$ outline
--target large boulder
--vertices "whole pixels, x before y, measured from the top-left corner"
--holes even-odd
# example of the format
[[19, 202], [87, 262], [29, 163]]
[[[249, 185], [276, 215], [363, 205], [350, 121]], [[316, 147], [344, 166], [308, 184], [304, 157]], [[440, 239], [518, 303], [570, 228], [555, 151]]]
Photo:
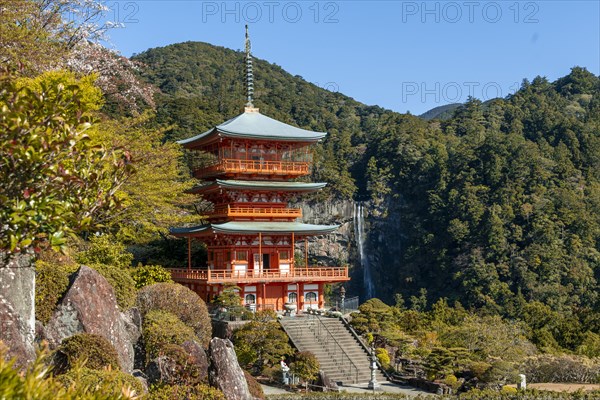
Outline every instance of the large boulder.
[[64, 296], [46, 327], [46, 338], [52, 348], [57, 347], [63, 339], [78, 333], [88, 333], [100, 335], [108, 339], [115, 348], [119, 356], [119, 363], [124, 372], [131, 373], [133, 369], [134, 353], [131, 328], [125, 321], [118, 307], [114, 291], [110, 284], [97, 271], [85, 266], [81, 266], [74, 276], [72, 283]]
[[16, 357], [18, 366], [23, 367], [35, 359], [34, 343], [35, 331], [34, 301], [35, 295], [35, 269], [29, 255], [25, 254], [8, 255], [0, 251], [0, 339], [8, 348], [5, 356], [9, 358]]
[[199, 374], [199, 379], [203, 382], [207, 382], [208, 378], [208, 369], [209, 365], [207, 357], [205, 351], [199, 343], [195, 341], [187, 340], [189, 341], [184, 342], [181, 346], [186, 352], [189, 356], [191, 361], [196, 367]]
[[211, 362], [209, 368], [209, 382], [211, 386], [215, 387], [223, 392], [227, 400], [252, 400], [253, 396], [250, 393], [243, 371], [238, 363], [234, 347], [231, 341], [227, 339], [214, 338], [210, 341], [209, 350], [209, 355]]
[[208, 363], [206, 355], [201, 345], [194, 341], [186, 341], [181, 345], [169, 344], [162, 346], [159, 356], [151, 360], [146, 367], [146, 372], [149, 382], [153, 384], [157, 383], [171, 385], [179, 385], [179, 384], [192, 386], [201, 383], [206, 383], [208, 378]]
[[5, 355], [6, 359], [16, 358], [16, 365], [21, 368], [25, 367], [34, 360], [36, 355], [33, 344], [33, 339], [30, 334], [28, 326], [23, 320], [13, 307], [5, 298], [0, 295], [0, 341], [4, 343], [7, 351]]

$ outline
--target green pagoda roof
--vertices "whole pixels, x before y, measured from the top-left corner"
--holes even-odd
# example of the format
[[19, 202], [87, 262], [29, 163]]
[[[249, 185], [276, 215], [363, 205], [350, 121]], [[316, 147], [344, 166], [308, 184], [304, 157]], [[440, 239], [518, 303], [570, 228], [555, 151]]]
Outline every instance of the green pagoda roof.
[[242, 114], [227, 121], [206, 132], [184, 140], [178, 141], [178, 143], [188, 147], [210, 142], [219, 137], [226, 137], [246, 139], [290, 141], [297, 142], [317, 142], [328, 134], [324, 132], [315, 132], [303, 129], [286, 124], [261, 114], [257, 111], [247, 111]]
[[216, 181], [206, 184], [193, 187], [190, 192], [194, 193], [210, 191], [220, 188], [233, 189], [258, 190], [275, 190], [293, 192], [308, 192], [320, 190], [328, 184], [326, 183], [287, 182], [281, 181], [255, 181], [233, 180], [221, 180], [217, 179]]
[[187, 236], [205, 232], [229, 234], [276, 233], [287, 234], [292, 233], [306, 235], [319, 235], [331, 233], [339, 227], [339, 225], [316, 225], [297, 222], [243, 221], [231, 221], [219, 224], [209, 224], [192, 227], [182, 228], [171, 228], [170, 233], [177, 236]]

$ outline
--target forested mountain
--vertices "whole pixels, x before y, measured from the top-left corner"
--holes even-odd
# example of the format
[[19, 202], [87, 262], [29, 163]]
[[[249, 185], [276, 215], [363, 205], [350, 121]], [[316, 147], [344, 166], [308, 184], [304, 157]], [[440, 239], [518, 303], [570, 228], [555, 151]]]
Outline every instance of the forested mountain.
[[454, 113], [454, 111], [462, 105], [461, 103], [451, 103], [453, 104], [448, 104], [436, 107], [429, 110], [418, 116], [421, 118], [427, 120], [437, 119], [442, 120], [446, 120], [451, 118]]
[[[407, 298], [426, 291], [430, 303], [443, 296], [466, 306], [509, 317], [519, 316], [526, 302], [540, 301], [548, 312], [558, 312], [569, 331], [556, 329], [555, 338], [564, 347], [573, 348], [584, 331], [599, 332], [600, 228], [600, 79], [580, 66], [554, 83], [540, 76], [525, 82], [516, 94], [483, 104], [474, 98], [455, 110], [450, 119], [428, 121], [360, 103], [344, 95], [323, 90], [264, 61], [255, 60], [255, 103], [267, 115], [305, 128], [330, 132], [327, 139], [319, 149], [314, 178], [331, 182], [331, 190], [321, 195], [333, 198], [371, 198], [370, 250], [378, 253], [379, 263], [376, 277], [379, 296], [390, 301], [397, 292]], [[156, 99], [159, 122], [176, 125], [167, 133], [170, 140], [193, 135], [239, 113], [243, 105], [243, 53], [200, 43], [189, 42], [146, 51], [134, 59], [146, 65], [143, 76], [162, 91]]]

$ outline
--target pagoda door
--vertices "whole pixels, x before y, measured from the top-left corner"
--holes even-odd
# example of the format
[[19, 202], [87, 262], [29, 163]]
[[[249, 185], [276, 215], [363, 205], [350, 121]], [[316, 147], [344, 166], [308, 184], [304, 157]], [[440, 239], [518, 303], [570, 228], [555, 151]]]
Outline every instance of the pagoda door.
[[253, 270], [254, 276], [259, 276], [262, 274], [263, 270], [263, 254], [255, 253], [253, 255], [254, 259]]

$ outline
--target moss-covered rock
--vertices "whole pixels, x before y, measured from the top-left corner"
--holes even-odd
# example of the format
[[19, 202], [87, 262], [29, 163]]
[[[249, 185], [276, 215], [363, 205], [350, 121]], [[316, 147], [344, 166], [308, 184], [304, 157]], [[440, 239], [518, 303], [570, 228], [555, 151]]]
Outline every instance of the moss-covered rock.
[[118, 370], [107, 369], [103, 370], [97, 370], [85, 368], [74, 369], [63, 375], [56, 378], [66, 387], [73, 387], [91, 388], [104, 394], [106, 399], [111, 398], [122, 398], [124, 392], [131, 394], [133, 390], [138, 396], [144, 392], [142, 383], [136, 378], [128, 374]]
[[153, 310], [162, 310], [173, 314], [179, 318], [185, 324], [193, 329], [200, 343], [207, 349], [212, 333], [212, 327], [206, 305], [202, 299], [197, 294], [186, 287], [175, 283], [160, 283], [142, 288], [138, 293], [136, 303], [143, 316]]
[[204, 384], [198, 384], [200, 385], [190, 386], [181, 385], [175, 386], [164, 386], [155, 388], [148, 396], [146, 400], [225, 400], [224, 394], [219, 390]]
[[185, 324], [175, 315], [169, 312], [158, 310], [151, 310], [145, 315], [143, 326], [143, 337], [145, 345], [146, 355], [148, 361], [160, 355], [164, 346], [171, 344], [181, 345], [188, 340], [198, 340], [194, 333], [193, 329]]
[[35, 290], [35, 309], [36, 319], [45, 324], [49, 321], [60, 299], [67, 291], [69, 284], [69, 276], [79, 268], [76, 263], [60, 263], [38, 260], [35, 264], [36, 273]]
[[65, 339], [56, 351], [55, 358], [58, 371], [66, 372], [76, 365], [82, 365], [89, 369], [101, 370], [109, 367], [116, 370], [120, 369], [119, 364], [117, 351], [107, 339], [100, 335], [83, 333], [75, 335]]

